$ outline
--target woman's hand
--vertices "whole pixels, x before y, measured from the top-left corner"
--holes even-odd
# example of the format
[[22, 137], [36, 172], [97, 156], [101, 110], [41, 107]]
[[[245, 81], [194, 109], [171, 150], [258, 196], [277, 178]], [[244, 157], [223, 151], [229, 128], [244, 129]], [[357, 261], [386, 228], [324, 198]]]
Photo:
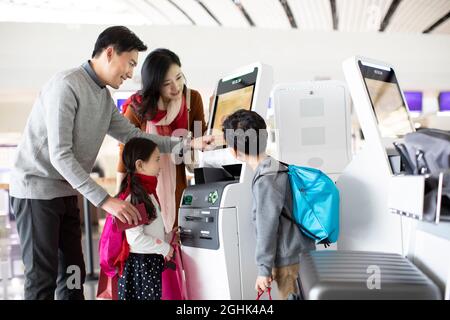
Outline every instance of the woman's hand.
[[130, 203], [113, 197], [109, 197], [103, 204], [101, 208], [107, 212], [118, 218], [121, 222], [131, 224], [137, 225], [142, 218], [138, 210]]

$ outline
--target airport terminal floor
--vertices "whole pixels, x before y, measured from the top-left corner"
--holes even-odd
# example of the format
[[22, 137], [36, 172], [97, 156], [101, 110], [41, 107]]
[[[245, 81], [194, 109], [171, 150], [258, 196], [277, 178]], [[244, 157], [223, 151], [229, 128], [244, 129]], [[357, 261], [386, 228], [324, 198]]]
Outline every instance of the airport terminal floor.
[[[8, 237], [2, 238], [2, 260], [1, 271], [2, 279], [0, 283], [1, 289], [0, 300], [24, 300], [24, 269], [23, 265], [19, 239], [14, 221], [9, 224], [10, 233]], [[98, 279], [89, 279], [84, 286], [84, 294], [86, 300], [95, 300], [97, 291], [98, 283]], [[92, 237], [94, 248], [98, 247], [98, 242], [99, 236], [98, 231], [94, 232]], [[94, 260], [97, 266], [98, 264], [98, 254], [97, 250], [94, 250]], [[94, 276], [98, 277], [99, 267], [94, 270]]]

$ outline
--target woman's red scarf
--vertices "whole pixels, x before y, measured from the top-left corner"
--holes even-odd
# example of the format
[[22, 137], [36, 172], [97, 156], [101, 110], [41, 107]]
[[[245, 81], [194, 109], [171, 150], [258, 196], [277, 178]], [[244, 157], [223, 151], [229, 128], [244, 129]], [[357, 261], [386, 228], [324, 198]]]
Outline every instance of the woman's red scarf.
[[[177, 116], [174, 120], [170, 125], [172, 131], [179, 129], [187, 129], [188, 112], [186, 104], [186, 99], [184, 94], [182, 98], [182, 103], [179, 114]], [[139, 91], [138, 91], [127, 99], [122, 106], [122, 112], [124, 115], [128, 107], [132, 107], [136, 114], [137, 110], [138, 106], [142, 103], [142, 96]], [[143, 119], [147, 121], [150, 121], [155, 124], [157, 123], [165, 117], [167, 113], [167, 111], [158, 110], [155, 116], [152, 120], [149, 113], [144, 114]]]
[[[137, 177], [139, 182], [143, 187], [146, 190], [147, 194], [152, 194], [156, 199], [159, 206], [159, 200], [157, 196], [156, 189], [158, 181], [156, 176], [150, 176], [136, 173], [132, 174]], [[123, 233], [123, 238], [122, 242], [121, 251], [114, 264], [118, 269], [118, 274], [122, 277], [124, 267], [127, 259], [129, 255], [129, 249], [130, 251], [129, 245], [127, 241], [125, 230]], [[125, 200], [129, 196], [130, 192], [130, 184], [131, 176], [129, 173], [126, 178], [128, 181], [126, 190], [120, 194], [119, 193], [118, 199]]]

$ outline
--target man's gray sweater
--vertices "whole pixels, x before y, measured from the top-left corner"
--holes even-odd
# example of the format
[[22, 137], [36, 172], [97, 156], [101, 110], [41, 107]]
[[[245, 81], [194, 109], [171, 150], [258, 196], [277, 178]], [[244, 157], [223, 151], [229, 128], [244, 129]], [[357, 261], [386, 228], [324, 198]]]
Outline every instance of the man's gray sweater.
[[106, 199], [108, 195], [106, 191], [89, 176], [106, 133], [124, 144], [133, 137], [144, 137], [152, 140], [157, 143], [161, 152], [166, 153], [170, 152], [180, 140], [176, 138], [146, 134], [134, 126], [119, 113], [107, 88], [100, 83], [88, 62], [82, 66], [56, 74], [42, 89], [34, 104], [26, 125], [22, 140], [19, 145], [11, 178], [10, 187], [11, 196], [24, 199], [51, 199], [59, 197], [76, 195], [78, 191], [96, 206], [100, 206]]
[[304, 251], [315, 250], [315, 242], [303, 234], [295, 223], [282, 215], [282, 211], [292, 219], [293, 215], [293, 201], [291, 189], [287, 173], [275, 173], [280, 170], [286, 170], [288, 169], [270, 156], [260, 162], [255, 171], [252, 185], [253, 203], [252, 216], [256, 229], [256, 260], [259, 276], [270, 276], [272, 273], [272, 268], [286, 266], [299, 263], [299, 254]]

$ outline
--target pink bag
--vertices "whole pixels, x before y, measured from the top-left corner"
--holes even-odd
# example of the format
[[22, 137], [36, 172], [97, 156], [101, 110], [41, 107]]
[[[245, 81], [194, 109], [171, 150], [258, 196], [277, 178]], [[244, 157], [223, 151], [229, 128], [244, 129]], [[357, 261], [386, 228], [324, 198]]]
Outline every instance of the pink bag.
[[99, 241], [99, 259], [101, 270], [109, 277], [114, 277], [117, 273], [116, 264], [116, 260], [119, 256], [121, 252], [122, 248], [122, 243], [124, 239], [124, 232], [117, 229], [117, 226], [112, 215], [108, 214], [106, 218], [105, 224]]
[[[117, 273], [121, 275], [129, 253], [129, 248], [124, 230], [130, 228], [135, 227], [142, 224], [146, 224], [148, 221], [148, 217], [144, 203], [136, 204], [135, 206], [140, 213], [142, 218], [137, 225], [132, 225], [121, 222], [110, 214], [107, 215], [105, 223], [99, 242], [99, 258], [100, 266], [107, 276], [112, 277]], [[122, 195], [121, 199], [124, 198]]]
[[97, 298], [114, 300], [118, 300], [118, 276], [116, 275], [112, 277], [107, 276], [101, 269], [98, 283], [97, 294]]
[[181, 258], [181, 250], [179, 246], [175, 244], [174, 249], [174, 257], [171, 261], [175, 265], [175, 269], [167, 268], [163, 271], [162, 276], [162, 300], [188, 300], [187, 295], [186, 284], [184, 276], [184, 271]]

